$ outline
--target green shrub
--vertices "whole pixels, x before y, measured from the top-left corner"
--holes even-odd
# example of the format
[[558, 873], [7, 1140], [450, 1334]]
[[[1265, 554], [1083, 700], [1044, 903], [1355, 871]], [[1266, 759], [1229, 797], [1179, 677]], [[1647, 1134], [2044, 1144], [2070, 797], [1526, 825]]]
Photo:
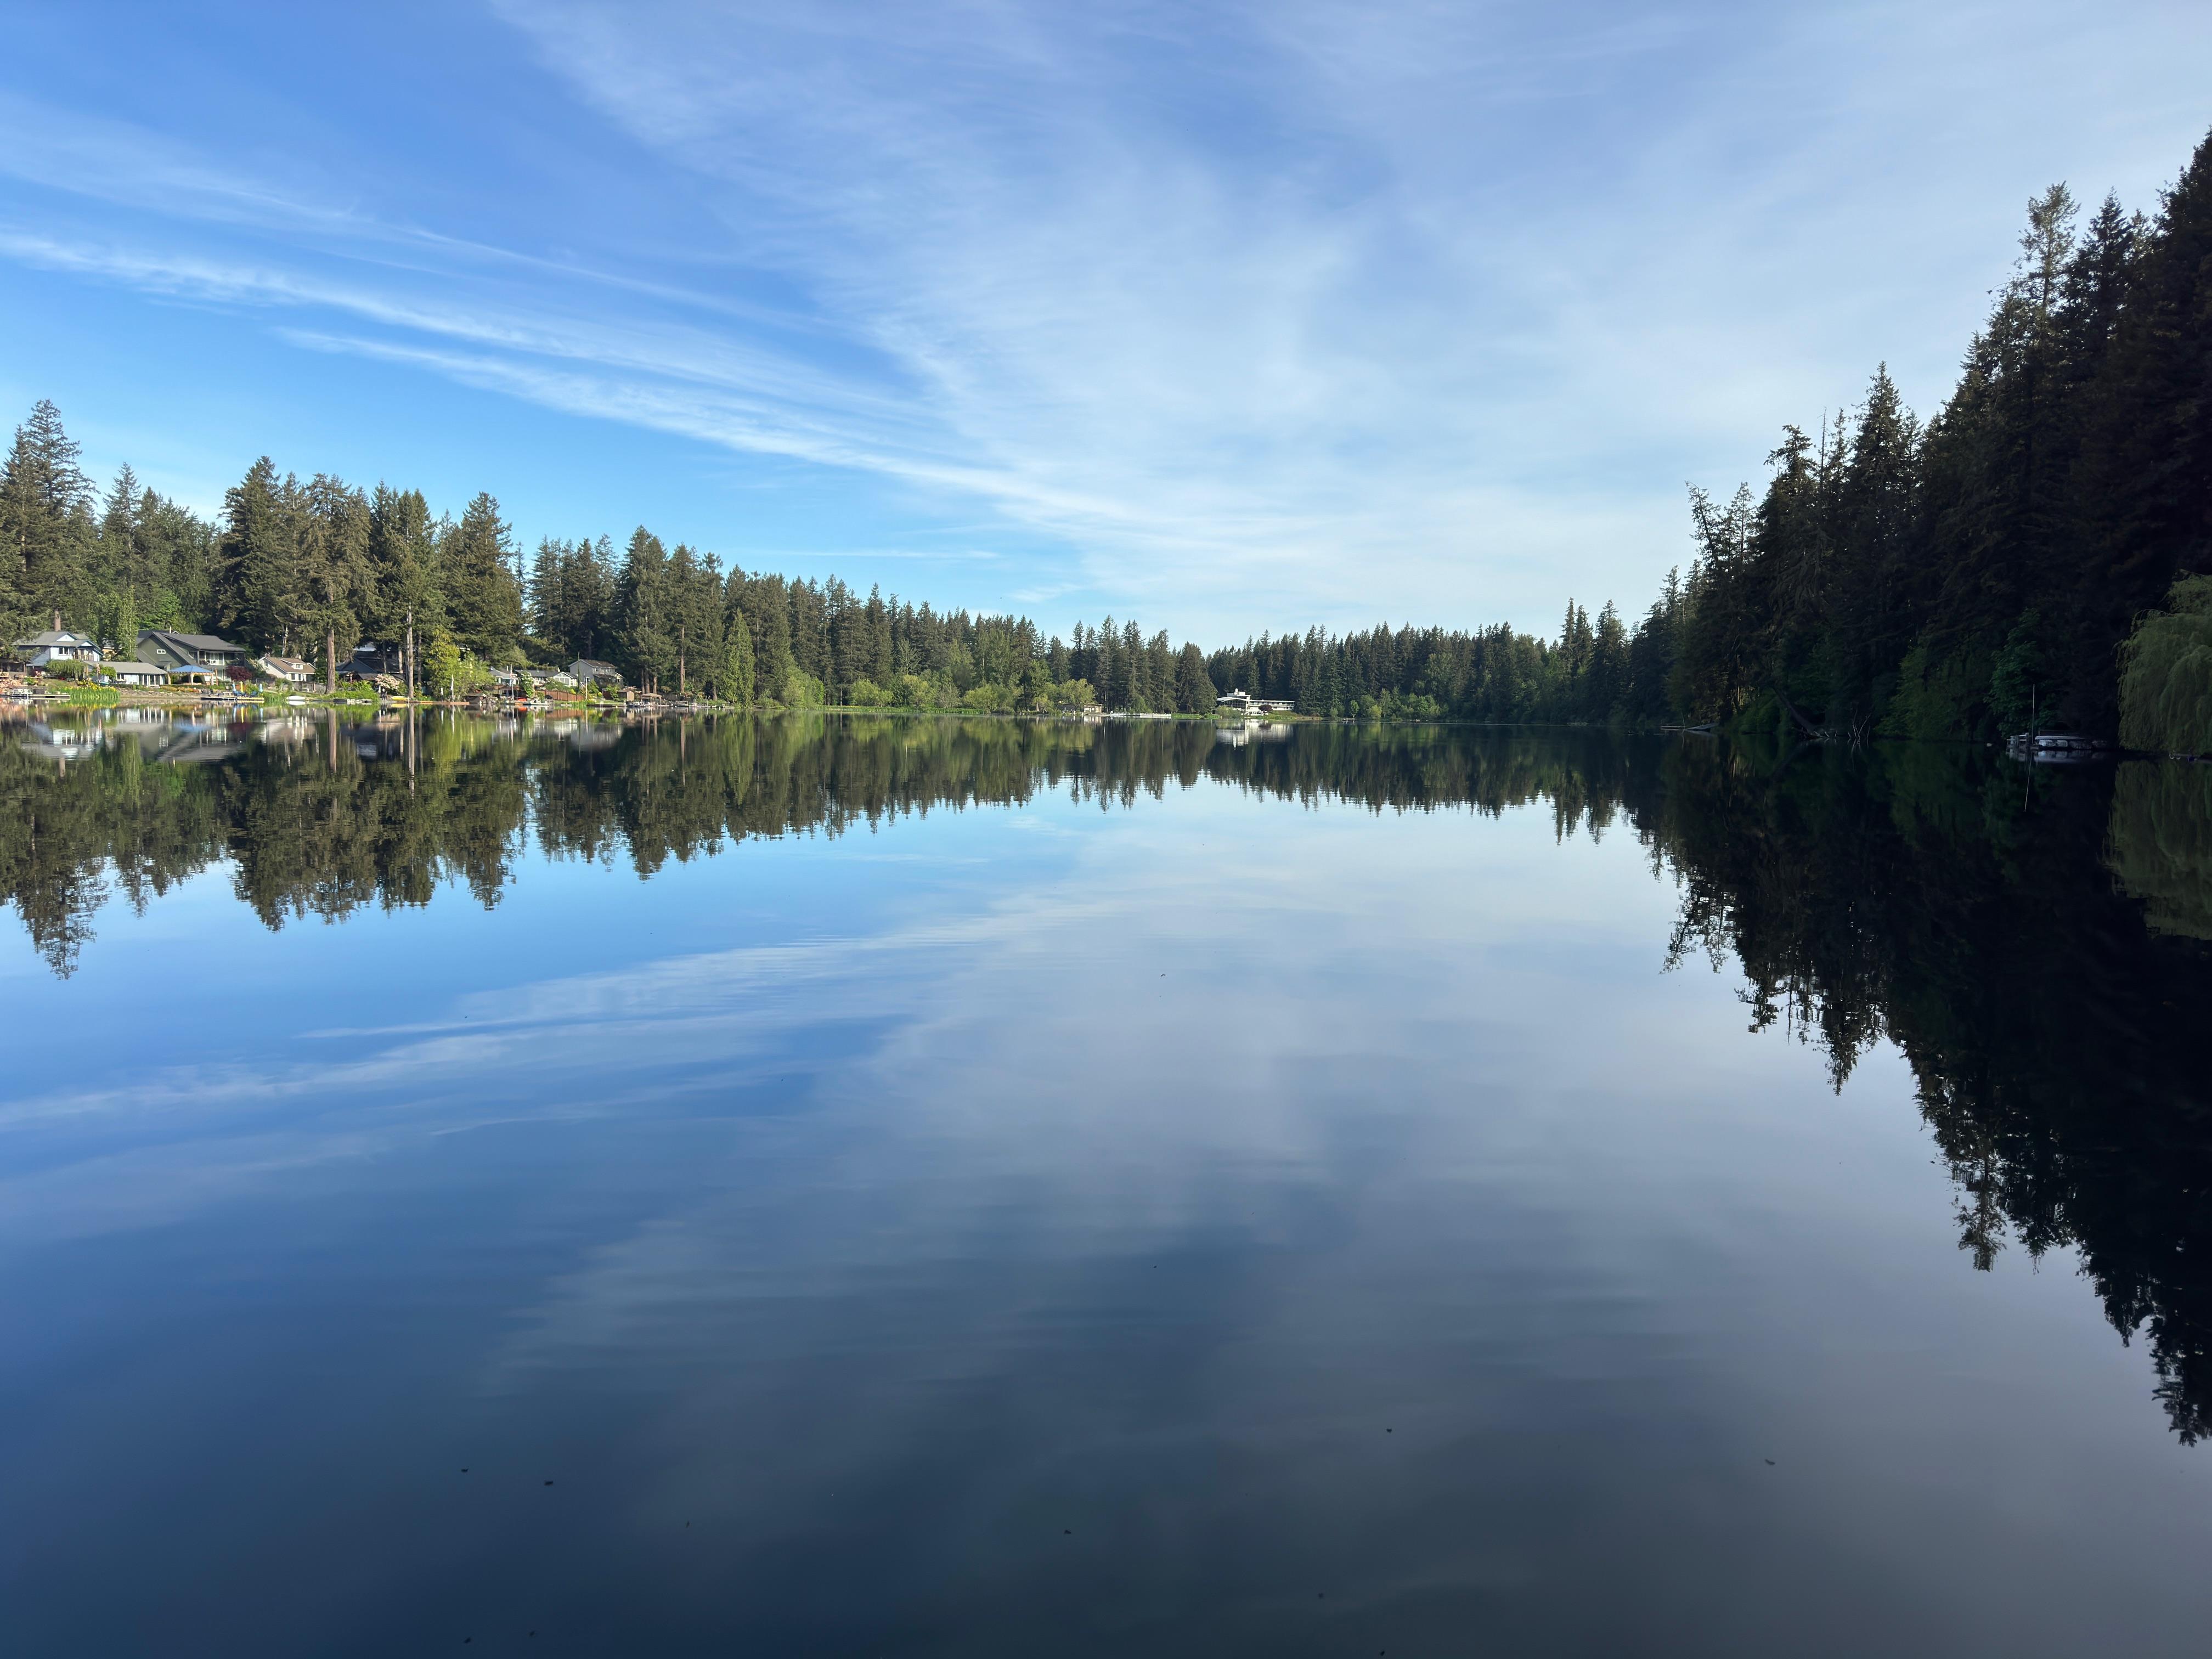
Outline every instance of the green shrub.
[[1959, 739], [1974, 736], [1994, 669], [1986, 649], [1972, 644], [1948, 654], [1936, 655], [1924, 640], [1915, 643], [1901, 663], [1898, 682], [1878, 730], [1883, 736], [1930, 740]]
[[2165, 611], [2144, 615], [2120, 650], [2120, 738], [2128, 747], [2159, 753], [2212, 754], [2212, 576], [2197, 575], [2177, 580], [2168, 595]]
[[939, 708], [957, 700], [948, 682], [924, 674], [907, 673], [898, 677], [890, 689], [893, 699], [896, 706], [926, 709]]
[[1015, 706], [1016, 695], [1014, 688], [1005, 684], [976, 684], [963, 696], [960, 704], [967, 710], [981, 713], [1010, 713]]

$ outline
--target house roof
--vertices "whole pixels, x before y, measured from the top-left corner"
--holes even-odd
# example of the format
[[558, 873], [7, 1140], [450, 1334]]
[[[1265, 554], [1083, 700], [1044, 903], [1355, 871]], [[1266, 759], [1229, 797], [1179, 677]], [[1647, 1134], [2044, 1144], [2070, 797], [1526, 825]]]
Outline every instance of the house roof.
[[315, 665], [303, 659], [284, 657], [270, 654], [258, 659], [273, 672], [282, 674], [313, 674]]
[[88, 636], [65, 630], [49, 629], [14, 643], [16, 649], [31, 651], [58, 647], [87, 647], [94, 643]]
[[613, 665], [596, 659], [580, 659], [570, 664], [568, 672], [574, 674], [606, 675], [619, 678], [619, 672]]
[[99, 672], [117, 674], [166, 674], [170, 672], [155, 665], [134, 661], [108, 661], [98, 665]]
[[140, 638], [152, 637], [187, 646], [196, 650], [243, 653], [243, 647], [210, 635], [179, 633], [169, 630], [148, 629], [140, 630]]
[[198, 664], [189, 664], [179, 668], [163, 671], [175, 676], [204, 676], [212, 678], [222, 678], [222, 671], [209, 665]]

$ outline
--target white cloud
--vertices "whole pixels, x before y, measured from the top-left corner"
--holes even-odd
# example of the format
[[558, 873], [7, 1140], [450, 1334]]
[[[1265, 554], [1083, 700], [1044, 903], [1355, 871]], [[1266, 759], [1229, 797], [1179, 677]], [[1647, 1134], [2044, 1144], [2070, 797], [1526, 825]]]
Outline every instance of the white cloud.
[[1939, 396], [2027, 191], [2062, 173], [2143, 199], [2179, 162], [2206, 114], [2176, 44], [2212, 40], [2212, 23], [2172, 8], [1846, 8], [1561, 14], [1555, 7], [1304, 4], [1086, 8], [985, 0], [944, 9], [500, 0], [495, 8], [565, 87], [623, 137], [608, 155], [635, 199], [535, 207], [490, 165], [461, 188], [526, 204], [505, 219], [422, 224], [407, 181], [355, 187], [331, 161], [270, 183], [130, 125], [0, 99], [1, 173], [128, 214], [125, 234], [46, 224], [0, 237], [4, 256], [205, 304], [316, 313], [281, 325], [295, 344], [395, 362], [566, 412], [885, 480], [935, 519], [984, 517], [983, 539], [1073, 556], [1006, 562], [1010, 589], [1085, 596], [1213, 637], [1252, 625], [1400, 617], [1547, 626], [1568, 593], [1638, 603], [1684, 549], [1683, 477], [1723, 487], [1755, 469], [1775, 428], [1850, 398], [1883, 356], [1923, 407]]

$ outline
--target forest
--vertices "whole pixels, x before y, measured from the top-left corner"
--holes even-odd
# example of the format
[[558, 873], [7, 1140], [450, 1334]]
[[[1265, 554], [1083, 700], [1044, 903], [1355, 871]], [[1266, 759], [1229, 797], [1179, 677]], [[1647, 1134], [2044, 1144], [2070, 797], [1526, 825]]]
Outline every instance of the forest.
[[1763, 493], [1690, 491], [1693, 556], [1634, 620], [1569, 599], [1555, 640], [1497, 626], [1271, 633], [1212, 651], [1110, 617], [1050, 636], [1030, 618], [938, 609], [843, 583], [750, 571], [639, 528], [619, 547], [605, 534], [520, 547], [489, 493], [434, 517], [421, 491], [283, 473], [265, 457], [248, 469], [213, 522], [141, 485], [128, 465], [97, 492], [53, 404], [41, 400], [17, 431], [0, 476], [0, 619], [13, 637], [55, 619], [124, 645], [144, 625], [217, 632], [254, 648], [337, 665], [357, 641], [416, 635], [425, 684], [466, 690], [495, 668], [607, 659], [641, 688], [745, 705], [1209, 713], [1218, 689], [1293, 701], [1300, 713], [1397, 720], [1792, 728], [1818, 738], [1985, 739], [2037, 727], [2118, 738], [2141, 750], [2212, 752], [2212, 137], [2148, 217], [2108, 197], [2087, 216], [2063, 184], [2033, 201], [2017, 257], [1943, 406], [1923, 422], [1878, 368], [1861, 403], [1808, 429], [1784, 426]]
[[2057, 726], [2154, 750], [2212, 750], [2212, 595], [2197, 578], [2212, 568], [2212, 137], [2148, 219], [2108, 197], [2086, 217], [2069, 188], [2057, 185], [2031, 203], [2014, 270], [1966, 351], [1955, 391], [1925, 423], [1905, 408], [1886, 371], [1877, 368], [1863, 404], [1813, 433], [1785, 426], [1762, 495], [1744, 487], [1726, 504], [1692, 494], [1697, 549], [1671, 639], [1673, 706], [1696, 719], [1758, 718], [1856, 737], [1978, 738]]

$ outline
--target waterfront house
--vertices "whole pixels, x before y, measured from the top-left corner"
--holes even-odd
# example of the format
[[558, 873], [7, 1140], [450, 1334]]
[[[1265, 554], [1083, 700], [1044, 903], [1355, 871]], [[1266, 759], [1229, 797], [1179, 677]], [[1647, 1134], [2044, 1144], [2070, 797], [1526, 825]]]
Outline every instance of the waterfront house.
[[89, 636], [56, 628], [14, 642], [13, 653], [28, 668], [43, 670], [56, 661], [72, 660], [90, 663], [97, 661], [100, 654], [97, 644]]
[[104, 662], [97, 665], [94, 672], [99, 678], [118, 688], [140, 688], [165, 686], [169, 684], [169, 672], [156, 665], [135, 661], [123, 662]]
[[1217, 709], [1221, 712], [1249, 714], [1292, 712], [1295, 704], [1291, 701], [1262, 699], [1239, 689], [1217, 696]]
[[316, 677], [315, 665], [307, 660], [270, 654], [256, 659], [254, 666], [265, 679], [292, 686], [303, 686], [313, 683]]
[[567, 672], [579, 685], [587, 687], [595, 683], [605, 683], [619, 688], [623, 683], [618, 670], [608, 663], [593, 659], [580, 659], [571, 663]]
[[219, 672], [244, 662], [249, 654], [245, 648], [210, 635], [178, 633], [168, 629], [140, 629], [137, 642], [138, 659], [173, 671], [191, 668], [204, 668]]
[[356, 646], [349, 661], [340, 665], [337, 675], [342, 678], [370, 679], [380, 676], [404, 678], [404, 647], [398, 642], [364, 641]]

